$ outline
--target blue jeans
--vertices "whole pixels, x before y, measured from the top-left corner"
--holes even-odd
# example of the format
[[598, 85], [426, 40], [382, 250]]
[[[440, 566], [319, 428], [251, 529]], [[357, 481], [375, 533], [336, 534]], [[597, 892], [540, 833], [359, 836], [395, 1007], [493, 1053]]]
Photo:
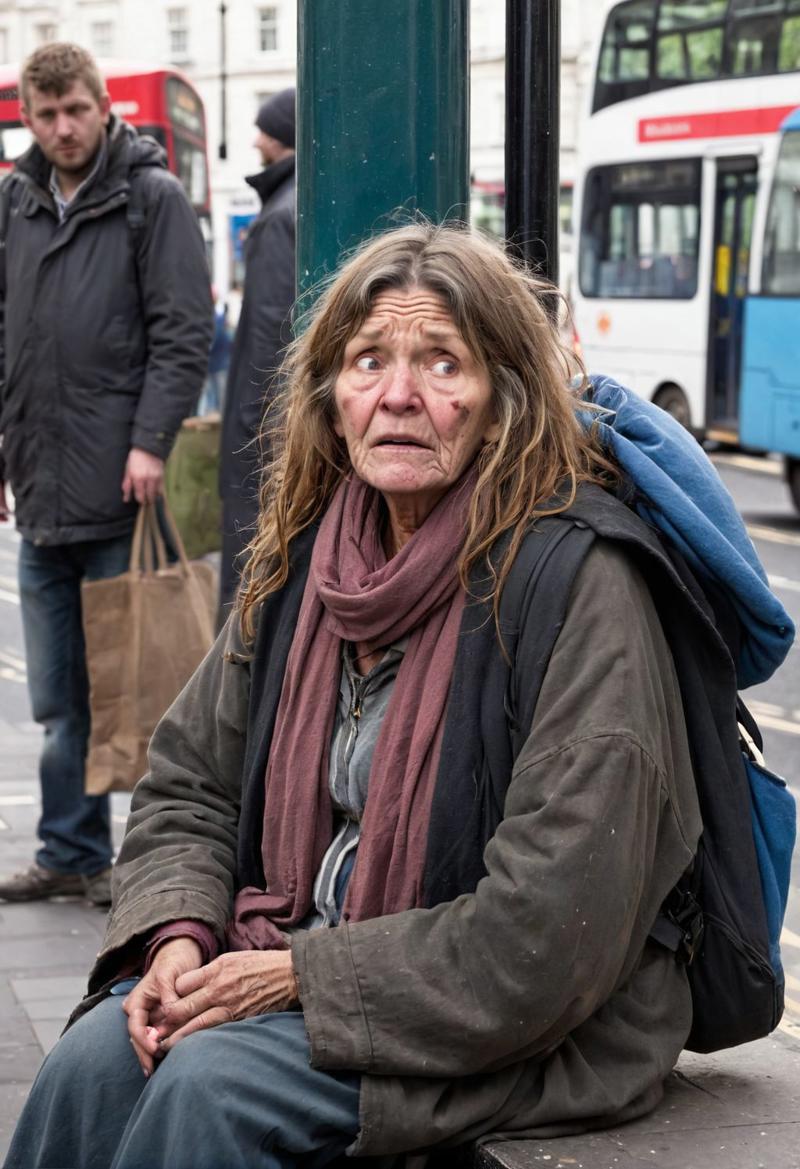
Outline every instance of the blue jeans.
[[92, 875], [109, 866], [112, 856], [109, 797], [84, 795], [84, 770], [90, 726], [89, 696], [81, 613], [80, 582], [119, 575], [128, 569], [131, 535], [108, 539], [56, 546], [37, 545], [25, 539], [20, 544], [19, 581], [29, 689], [33, 718], [44, 726], [45, 736], [40, 761], [42, 811], [37, 831], [42, 844], [35, 857], [40, 866], [59, 872]]
[[119, 996], [111, 996], [85, 1015], [59, 1040], [39, 1072], [12, 1140], [5, 1169], [286, 1169], [321, 1169], [341, 1156], [359, 1131], [360, 1075], [324, 1072], [312, 1068], [302, 1012], [262, 1015], [200, 1031], [181, 1040], [146, 1081], [133, 1052]]

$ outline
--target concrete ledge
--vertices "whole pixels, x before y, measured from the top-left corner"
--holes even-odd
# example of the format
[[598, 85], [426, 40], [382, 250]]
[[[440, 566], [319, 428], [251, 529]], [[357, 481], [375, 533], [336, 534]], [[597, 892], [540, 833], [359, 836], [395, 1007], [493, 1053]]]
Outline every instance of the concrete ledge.
[[778, 1030], [771, 1038], [713, 1055], [684, 1054], [668, 1082], [664, 1100], [652, 1114], [614, 1130], [561, 1138], [494, 1142], [477, 1149], [477, 1169], [639, 1169], [650, 1164], [657, 1169], [791, 1169], [800, 1169], [800, 1039]]

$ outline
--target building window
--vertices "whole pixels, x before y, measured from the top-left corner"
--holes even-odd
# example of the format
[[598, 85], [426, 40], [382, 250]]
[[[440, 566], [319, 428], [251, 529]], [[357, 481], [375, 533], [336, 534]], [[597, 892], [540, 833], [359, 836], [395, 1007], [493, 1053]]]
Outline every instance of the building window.
[[54, 23], [48, 22], [35, 25], [35, 35], [38, 46], [54, 42], [57, 38], [57, 27]]
[[169, 57], [174, 60], [183, 60], [189, 55], [189, 37], [188, 8], [182, 7], [172, 7], [167, 9], [167, 14], [169, 49]]
[[275, 52], [278, 48], [278, 9], [275, 5], [257, 8], [257, 33], [259, 52]]
[[90, 23], [90, 37], [94, 54], [101, 57], [109, 57], [114, 55], [114, 27], [111, 21], [104, 20]]

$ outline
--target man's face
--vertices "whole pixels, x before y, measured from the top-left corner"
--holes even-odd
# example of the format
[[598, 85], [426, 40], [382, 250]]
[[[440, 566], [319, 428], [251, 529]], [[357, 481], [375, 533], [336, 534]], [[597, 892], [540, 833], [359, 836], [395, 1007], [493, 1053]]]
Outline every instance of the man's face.
[[110, 99], [106, 94], [99, 102], [82, 81], [76, 81], [60, 98], [52, 92], [44, 92], [33, 86], [28, 87], [27, 101], [21, 108], [22, 121], [30, 129], [46, 158], [60, 172], [76, 175], [89, 171], [99, 148], [110, 113]]
[[253, 144], [260, 153], [263, 165], [267, 166], [281, 158], [288, 152], [286, 146], [278, 140], [265, 133], [258, 126]]

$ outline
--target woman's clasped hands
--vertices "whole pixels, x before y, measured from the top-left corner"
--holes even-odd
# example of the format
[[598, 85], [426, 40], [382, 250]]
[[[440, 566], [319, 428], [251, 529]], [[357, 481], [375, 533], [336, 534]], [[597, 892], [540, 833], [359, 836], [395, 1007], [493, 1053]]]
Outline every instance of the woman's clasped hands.
[[196, 1031], [270, 1012], [291, 1009], [299, 1002], [297, 982], [293, 970], [290, 951], [244, 951], [225, 953], [203, 966], [200, 945], [190, 937], [178, 937], [161, 944], [147, 973], [128, 994], [123, 1002], [131, 1041], [146, 1078], [154, 1072], [157, 1060], [165, 1055], [183, 1038]]

